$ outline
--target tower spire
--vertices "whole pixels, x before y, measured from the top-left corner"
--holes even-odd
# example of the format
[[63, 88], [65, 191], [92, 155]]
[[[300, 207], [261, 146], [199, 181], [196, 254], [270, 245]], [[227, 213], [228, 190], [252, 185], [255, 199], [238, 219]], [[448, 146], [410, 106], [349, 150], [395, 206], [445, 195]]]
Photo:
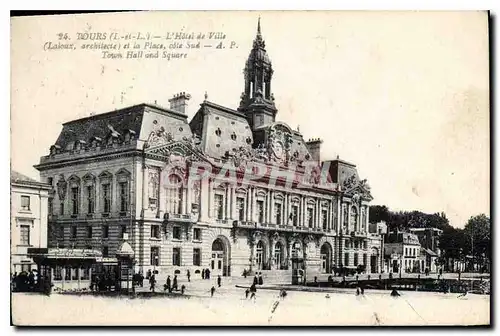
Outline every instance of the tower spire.
[[260, 15], [258, 19], [257, 35], [260, 36], [261, 34], [260, 18]]

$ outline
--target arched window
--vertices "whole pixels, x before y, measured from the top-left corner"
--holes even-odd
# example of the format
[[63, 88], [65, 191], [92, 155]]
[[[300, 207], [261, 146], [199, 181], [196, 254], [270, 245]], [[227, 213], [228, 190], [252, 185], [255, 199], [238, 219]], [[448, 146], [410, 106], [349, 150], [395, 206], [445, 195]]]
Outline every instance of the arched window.
[[167, 212], [175, 214], [181, 214], [182, 212], [183, 196], [184, 192], [181, 177], [175, 174], [171, 174], [168, 178], [168, 182], [166, 193], [167, 191]]

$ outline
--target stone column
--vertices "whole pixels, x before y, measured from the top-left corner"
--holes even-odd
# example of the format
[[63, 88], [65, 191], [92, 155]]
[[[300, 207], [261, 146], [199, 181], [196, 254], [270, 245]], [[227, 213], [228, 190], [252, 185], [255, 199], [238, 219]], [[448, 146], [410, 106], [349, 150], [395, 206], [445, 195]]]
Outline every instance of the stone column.
[[186, 186], [184, 186], [182, 191], [183, 195], [183, 196], [182, 200], [179, 200], [183, 203], [181, 205], [182, 209], [182, 213], [184, 214], [188, 214], [187, 206], [188, 204], [188, 196], [187, 192], [188, 190]]
[[284, 215], [284, 221], [285, 225], [289, 225], [289, 220], [288, 197], [289, 197], [287, 192], [286, 194], [285, 192], [284, 196], [282, 208], [282, 211]]
[[186, 212], [187, 214], [191, 214], [192, 208], [192, 192], [193, 192], [192, 188], [193, 186], [189, 183], [187, 183], [185, 187], [186, 191], [186, 201], [185, 199], [186, 207]]
[[161, 171], [160, 171], [158, 175], [158, 211], [157, 215], [158, 217], [162, 217], [165, 212], [166, 206], [169, 199], [167, 197], [167, 190], [163, 185], [163, 181]]
[[209, 193], [209, 184], [208, 179], [204, 179], [200, 181], [200, 196], [199, 205], [200, 221], [205, 222], [207, 222], [209, 217], [210, 200]]
[[231, 185], [231, 214], [230, 218], [231, 218], [234, 220], [238, 219], [237, 209], [236, 196], [236, 187], [233, 185]]
[[225, 189], [224, 190], [224, 219], [229, 219], [230, 215], [230, 204], [229, 200], [230, 196], [229, 185], [226, 185]]
[[207, 178], [208, 188], [208, 217], [212, 218], [213, 216], [214, 197], [213, 194], [213, 180], [209, 178], [208, 180]]
[[269, 199], [270, 197], [269, 204], [269, 222], [277, 225], [279, 224], [275, 219], [274, 212], [275, 214], [274, 196], [274, 192], [271, 190], [269, 190]]
[[252, 187], [251, 192], [251, 213], [250, 211], [251, 216], [251, 220], [252, 222], [256, 222], [255, 205], [255, 196], [256, 192], [255, 188]]

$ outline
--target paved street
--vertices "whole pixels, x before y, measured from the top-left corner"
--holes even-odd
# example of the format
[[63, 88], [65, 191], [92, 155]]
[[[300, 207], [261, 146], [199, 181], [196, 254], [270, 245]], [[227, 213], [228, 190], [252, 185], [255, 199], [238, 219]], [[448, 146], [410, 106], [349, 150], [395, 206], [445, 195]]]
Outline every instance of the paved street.
[[400, 297], [394, 298], [389, 295], [389, 291], [377, 291], [367, 290], [364, 296], [355, 296], [352, 290], [341, 293], [307, 292], [289, 291], [287, 297], [281, 301], [277, 298], [278, 291], [258, 289], [256, 301], [245, 300], [243, 290], [229, 285], [221, 287], [211, 299], [208, 291], [210, 284], [202, 284], [201, 280], [192, 283], [188, 288], [187, 294], [196, 295], [183, 298], [166, 297], [142, 298], [120, 298], [66, 295], [56, 294], [48, 296], [20, 293], [13, 293], [12, 306], [14, 323], [49, 325], [145, 325], [317, 325], [391, 325], [482, 324], [489, 323], [490, 296], [469, 294], [461, 299], [455, 294], [449, 294], [418, 292], [402, 292]]

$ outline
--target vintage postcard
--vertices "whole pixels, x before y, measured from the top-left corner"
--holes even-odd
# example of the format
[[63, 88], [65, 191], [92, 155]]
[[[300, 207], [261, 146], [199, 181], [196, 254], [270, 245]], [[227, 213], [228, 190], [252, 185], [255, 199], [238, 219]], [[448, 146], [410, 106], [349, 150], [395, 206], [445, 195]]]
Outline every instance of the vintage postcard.
[[489, 13], [476, 11], [449, 12], [317, 11], [155, 11], [89, 14], [43, 15], [11, 18], [11, 312], [13, 326], [202, 326], [451, 326], [490, 325], [490, 284], [491, 254], [490, 209]]

